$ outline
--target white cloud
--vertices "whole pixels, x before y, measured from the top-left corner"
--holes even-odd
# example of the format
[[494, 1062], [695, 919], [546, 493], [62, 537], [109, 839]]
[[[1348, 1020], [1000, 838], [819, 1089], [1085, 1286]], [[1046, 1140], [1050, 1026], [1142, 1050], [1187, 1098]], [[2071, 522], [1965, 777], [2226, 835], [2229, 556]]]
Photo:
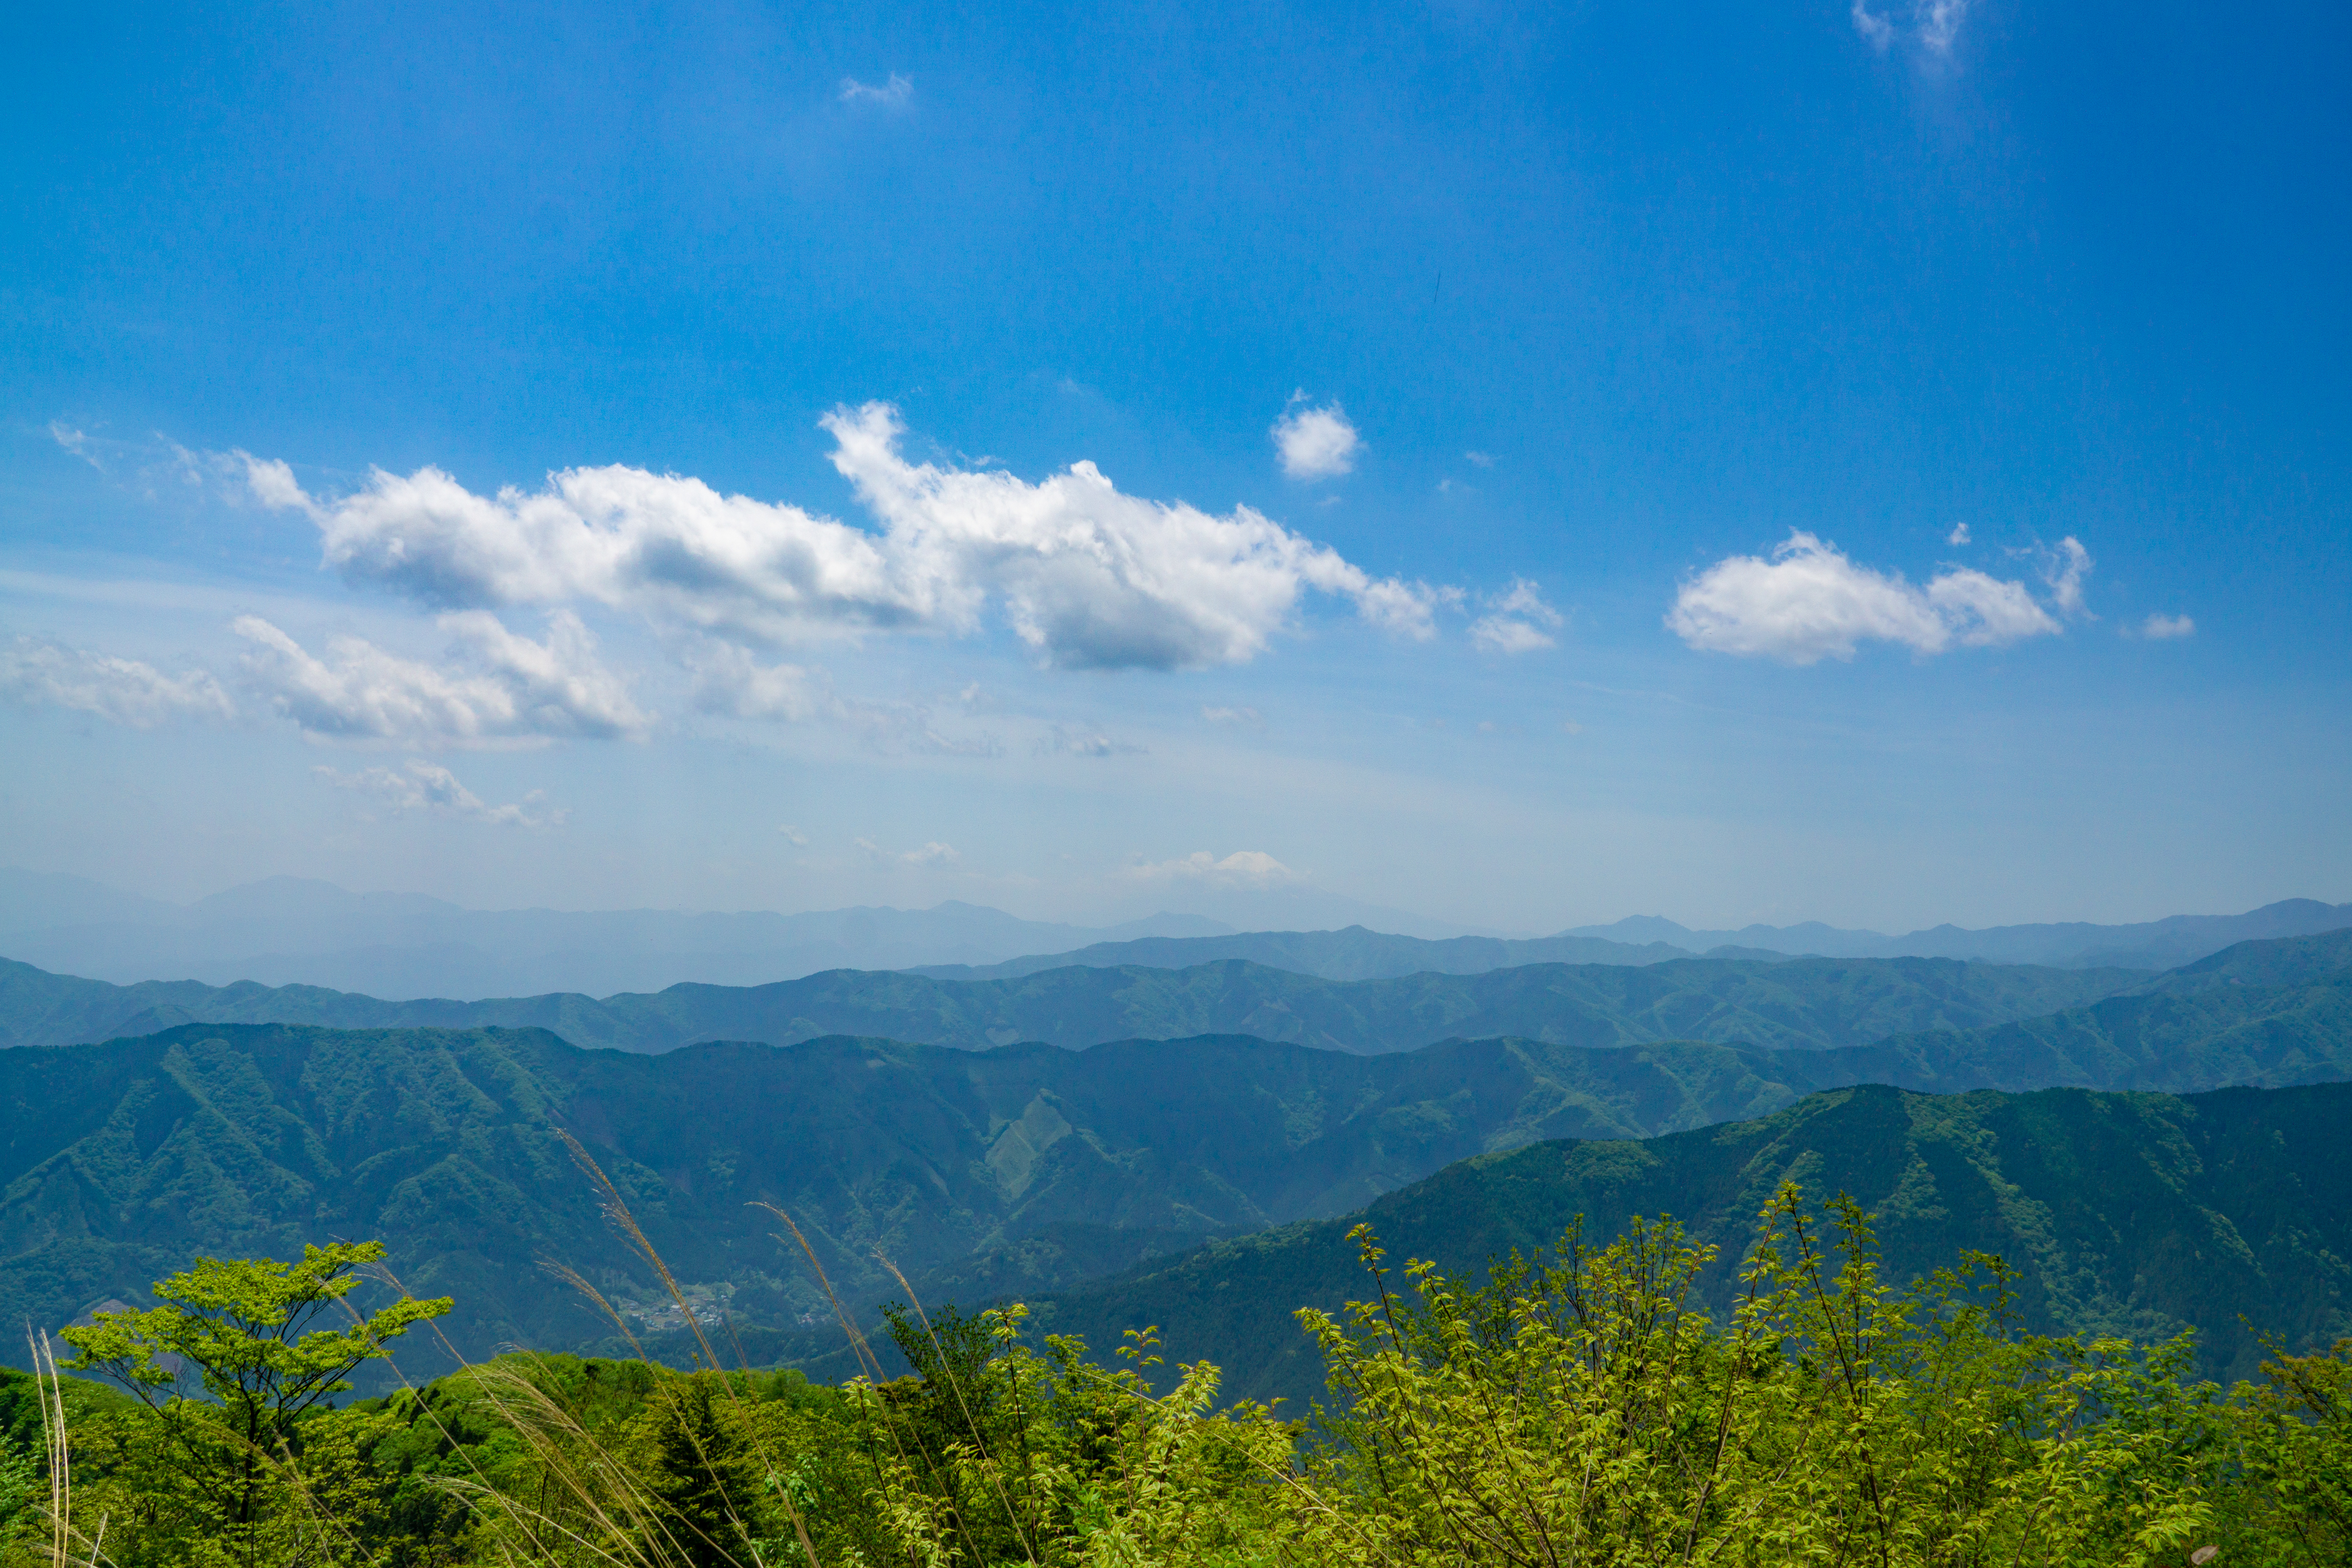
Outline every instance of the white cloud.
[[2196, 627], [2193, 619], [2186, 615], [2169, 616], [2150, 613], [2139, 625], [2137, 635], [2153, 640], [2164, 640], [2188, 637], [2195, 634]]
[[1466, 460], [1482, 468], [1491, 469], [1495, 465], [1496, 460], [1493, 456], [1483, 451], [1470, 450], [1464, 453]]
[[1261, 721], [1260, 712], [1253, 707], [1203, 706], [1201, 710], [1201, 717], [1208, 722], [1238, 725], [1257, 723]]
[[1729, 556], [1682, 584], [1665, 625], [1695, 648], [1811, 665], [1824, 657], [1850, 658], [1861, 641], [1886, 641], [1934, 655], [1954, 647], [2001, 646], [2032, 637], [2057, 634], [2061, 627], [2020, 583], [2000, 581], [1971, 569], [1948, 568], [1920, 588], [1901, 577], [1854, 564], [1840, 551], [1808, 532], [1795, 531], [1767, 558]]
[[622, 467], [559, 471], [542, 491], [478, 495], [430, 467], [404, 479], [377, 469], [359, 492], [322, 502], [257, 463], [252, 493], [273, 505], [299, 507], [318, 523], [325, 561], [352, 578], [449, 608], [590, 599], [703, 633], [765, 643], [877, 630], [969, 634], [993, 597], [1017, 634], [1048, 664], [1065, 667], [1179, 668], [1244, 662], [1264, 649], [1309, 589], [1350, 599], [1365, 620], [1416, 638], [1431, 637], [1434, 590], [1365, 572], [1244, 506], [1224, 516], [1124, 495], [1088, 461], [1035, 485], [1006, 474], [908, 462], [898, 450], [903, 430], [894, 408], [872, 403], [823, 420], [838, 443], [832, 460], [882, 526], [877, 534], [782, 504], [721, 495], [698, 480]]
[[853, 843], [877, 863], [919, 868], [960, 864], [961, 856], [952, 846], [934, 840], [918, 848], [904, 852], [895, 852], [885, 849], [870, 838], [857, 837]]
[[22, 636], [9, 648], [0, 649], [0, 696], [28, 705], [42, 703], [91, 714], [131, 728], [151, 728], [181, 717], [226, 720], [235, 717], [235, 704], [211, 674], [201, 669], [168, 676], [147, 663]]
[[805, 847], [812, 842], [796, 826], [787, 824], [778, 826], [777, 833], [796, 847]]
[[1235, 851], [1220, 860], [1208, 851], [1197, 851], [1186, 857], [1158, 863], [1142, 863], [1130, 868], [1130, 875], [1144, 880], [1196, 880], [1226, 887], [1268, 888], [1303, 880], [1304, 877], [1265, 852]]
[[450, 669], [405, 659], [354, 637], [331, 639], [328, 660], [314, 657], [272, 623], [250, 615], [233, 621], [231, 629], [252, 645], [242, 659], [247, 679], [282, 714], [316, 737], [416, 744], [482, 744], [565, 736], [642, 739], [653, 720], [633, 704], [622, 681], [597, 661], [593, 638], [568, 610], [551, 613], [545, 644], [515, 636], [486, 611], [446, 614], [438, 620], [467, 668]]
[[396, 813], [420, 810], [492, 825], [533, 827], [561, 824], [565, 815], [561, 810], [534, 816], [526, 807], [542, 798], [536, 790], [521, 803], [490, 806], [468, 789], [446, 768], [421, 758], [408, 760], [404, 770], [375, 766], [346, 774], [325, 765], [313, 769], [314, 776], [326, 784], [371, 795]]
[[1333, 478], [1350, 472], [1361, 446], [1358, 433], [1337, 401], [1319, 407], [1297, 405], [1307, 398], [1303, 390], [1294, 394], [1291, 408], [1273, 425], [1271, 432], [1284, 472], [1293, 479], [1311, 479]]
[[288, 463], [278, 459], [258, 459], [241, 450], [231, 453], [232, 459], [242, 466], [244, 481], [253, 499], [264, 506], [276, 510], [307, 509], [308, 499]]
[[1969, 545], [1972, 542], [1969, 525], [1965, 521], [1956, 524], [1948, 536], [1947, 543], [1956, 547]]
[[1472, 641], [1483, 651], [1504, 654], [1519, 654], [1554, 647], [1556, 641], [1544, 628], [1558, 630], [1564, 618], [1543, 599], [1536, 582], [1517, 578], [1507, 593], [1486, 601], [1489, 613], [1471, 625]]
[[845, 102], [873, 101], [890, 108], [903, 107], [910, 100], [913, 89], [910, 79], [894, 71], [881, 86], [869, 85], [850, 78], [844, 78], [838, 94], [839, 100]]
[[2082, 588], [2083, 580], [2094, 564], [2084, 547], [2073, 536], [2066, 536], [2055, 549], [2042, 550], [2041, 574], [2061, 612], [2069, 616], [2086, 615]]

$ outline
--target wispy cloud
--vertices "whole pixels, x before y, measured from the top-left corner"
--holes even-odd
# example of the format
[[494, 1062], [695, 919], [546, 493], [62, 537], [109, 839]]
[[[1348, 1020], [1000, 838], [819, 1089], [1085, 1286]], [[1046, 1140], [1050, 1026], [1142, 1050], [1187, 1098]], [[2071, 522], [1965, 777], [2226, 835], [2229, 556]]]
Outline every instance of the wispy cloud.
[[1972, 542], [1970, 528], [1969, 522], [1961, 521], [1957, 523], [1947, 537], [1947, 544], [1955, 547], [1967, 546]]
[[943, 842], [932, 841], [912, 850], [895, 852], [883, 847], [870, 838], [859, 837], [854, 840], [855, 846], [877, 864], [916, 868], [953, 866], [961, 863], [961, 854], [953, 847]]
[[1129, 876], [1147, 881], [1196, 881], [1227, 887], [1266, 888], [1305, 880], [1304, 877], [1265, 852], [1251, 850], [1236, 851], [1220, 859], [1206, 850], [1162, 862], [1138, 864], [1129, 868]]
[[83, 432], [58, 420], [51, 420], [47, 427], [47, 433], [58, 447], [100, 471], [104, 472], [103, 466], [91, 450], [91, 438]]
[[312, 773], [324, 784], [365, 795], [394, 813], [425, 812], [490, 825], [537, 827], [561, 825], [565, 815], [562, 810], [532, 812], [530, 808], [542, 799], [542, 793], [534, 791], [522, 802], [491, 806], [467, 788], [446, 767], [421, 758], [408, 760], [404, 768], [373, 767], [347, 773], [321, 765]]
[[1849, 15], [1856, 33], [1876, 51], [1885, 53], [1900, 37], [1909, 37], [1926, 54], [1941, 59], [1950, 57], [1969, 7], [1970, 0], [1916, 0], [1908, 8], [1907, 22], [1898, 22], [1892, 12], [1873, 11], [1867, 0], [1853, 0]]
[[[2192, 618], [2185, 614], [2170, 616], [2159, 614], [2149, 614], [2137, 626], [2135, 635], [2151, 640], [2166, 640], [2189, 637], [2196, 633], [2196, 625]], [[2126, 627], [2126, 635], [2132, 635], [2135, 628]]]
[[1261, 722], [1261, 715], [1255, 707], [1205, 706], [1201, 709], [1201, 717], [1207, 722], [1232, 725], [1253, 725]]
[[1969, 0], [1929, 0], [1919, 11], [1918, 34], [1922, 46], [1937, 54], [1948, 54], [1958, 37], [1959, 29], [1968, 11]]
[[1470, 629], [1474, 643], [1483, 651], [1510, 655], [1527, 653], [1557, 646], [1549, 632], [1560, 628], [1564, 618], [1543, 599], [1536, 582], [1517, 578], [1507, 593], [1486, 601], [1488, 613], [1473, 623]]
[[1350, 600], [1363, 620], [1410, 637], [1429, 637], [1437, 592], [1423, 584], [1379, 578], [1244, 506], [1224, 515], [1124, 495], [1089, 461], [1034, 485], [1005, 473], [908, 461], [898, 449], [904, 428], [888, 405], [837, 409], [821, 422], [837, 441], [833, 462], [881, 526], [875, 533], [789, 506], [722, 494], [696, 479], [621, 467], [559, 471], [542, 491], [475, 494], [436, 468], [400, 477], [377, 469], [356, 493], [324, 500], [305, 493], [284, 466], [245, 458], [250, 494], [268, 505], [302, 510], [319, 526], [325, 562], [346, 575], [445, 609], [591, 601], [635, 611], [657, 625], [757, 645], [879, 631], [963, 636], [978, 629], [988, 604], [999, 603], [1014, 633], [1049, 666], [1173, 669], [1247, 662], [1265, 648], [1310, 590]]
[[2072, 616], [2087, 616], [2082, 584], [2094, 566], [2086, 550], [2073, 535], [2062, 539], [2057, 546], [2039, 549], [2040, 573], [2052, 595], [2053, 601], [2063, 614]]
[[1124, 755], [1144, 754], [1147, 749], [1135, 743], [1118, 740], [1092, 727], [1073, 728], [1056, 724], [1052, 726], [1049, 734], [1035, 742], [1034, 749], [1036, 755], [1066, 755], [1098, 758]]
[[562, 736], [643, 739], [653, 720], [633, 703], [623, 682], [597, 660], [594, 640], [576, 616], [565, 610], [550, 615], [548, 641], [540, 644], [515, 635], [487, 612], [468, 611], [442, 616], [437, 625], [451, 637], [457, 664], [446, 668], [403, 658], [359, 637], [333, 637], [325, 658], [314, 656], [275, 625], [257, 616], [240, 616], [230, 628], [250, 645], [242, 661], [247, 680], [276, 710], [317, 738], [404, 744], [459, 746], [537, 742]]
[[1272, 427], [1271, 433], [1284, 473], [1294, 479], [1318, 479], [1342, 476], [1351, 471], [1361, 447], [1360, 436], [1337, 400], [1320, 406], [1306, 405], [1307, 395], [1303, 389], [1293, 395], [1291, 405]]
[[1874, 48], [1883, 52], [1890, 46], [1894, 34], [1893, 25], [1888, 18], [1870, 10], [1866, 0], [1853, 0], [1850, 16], [1856, 31]]
[[750, 650], [716, 638], [704, 640], [681, 657], [693, 675], [692, 697], [698, 710], [740, 718], [803, 721], [839, 708], [821, 673], [790, 663], [762, 664]]
[[1464, 453], [1465, 459], [1482, 468], [1490, 469], [1495, 466], [1496, 460], [1494, 457], [1485, 452], [1477, 450], [1470, 450]]
[[[2060, 632], [2060, 625], [2021, 584], [1965, 568], [1948, 568], [1923, 586], [1853, 563], [1833, 545], [1797, 530], [1767, 558], [1739, 555], [1725, 559], [1682, 584], [1665, 625], [1694, 648], [1771, 658], [1801, 667], [1827, 657], [1849, 658], [1862, 641], [1884, 641], [1934, 655], [1956, 647], [1993, 647]], [[2079, 605], [2081, 574], [2090, 569], [2088, 553], [2070, 538], [2053, 582], [2053, 590]]]
[[44, 639], [22, 637], [0, 652], [0, 696], [25, 705], [45, 704], [89, 714], [132, 728], [150, 729], [178, 718], [227, 720], [235, 717], [235, 704], [213, 675], [198, 668], [171, 676], [146, 663]]
[[891, 108], [904, 107], [911, 100], [914, 84], [905, 76], [893, 71], [881, 85], [870, 85], [851, 78], [844, 78], [839, 89], [838, 100], [843, 102], [870, 102]]

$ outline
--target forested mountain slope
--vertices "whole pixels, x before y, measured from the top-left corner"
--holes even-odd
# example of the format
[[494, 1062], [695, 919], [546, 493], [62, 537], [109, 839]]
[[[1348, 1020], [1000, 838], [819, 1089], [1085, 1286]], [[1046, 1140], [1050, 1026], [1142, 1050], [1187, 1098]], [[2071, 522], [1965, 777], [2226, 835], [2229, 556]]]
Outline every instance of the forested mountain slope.
[[1033, 1304], [1037, 1327], [1116, 1346], [1126, 1329], [1159, 1325], [1169, 1365], [1206, 1356], [1226, 1369], [1229, 1396], [1307, 1399], [1320, 1394], [1321, 1363], [1290, 1314], [1377, 1296], [1348, 1232], [1359, 1221], [1371, 1225], [1394, 1269], [1414, 1258], [1465, 1271], [1499, 1254], [1553, 1246], [1580, 1216], [1586, 1237], [1605, 1242], [1635, 1215], [1673, 1215], [1719, 1250], [1701, 1290], [1718, 1317], [1727, 1314], [1757, 1212], [1783, 1179], [1821, 1195], [1847, 1193], [1874, 1215], [1886, 1278], [1905, 1282], [1970, 1248], [2000, 1254], [2019, 1271], [2019, 1303], [2029, 1323], [2085, 1333], [2156, 1338], [2195, 1328], [2208, 1370], [2230, 1377], [2251, 1375], [2266, 1333], [2300, 1351], [2352, 1332], [2352, 1083], [2276, 1090], [2233, 1089], [2184, 1098], [2066, 1090], [1928, 1097], [1875, 1086], [1822, 1093], [1769, 1118], [1635, 1142], [1550, 1142], [1460, 1163], [1351, 1215], [1211, 1245], [1174, 1263]]
[[[575, 1300], [532, 1273], [542, 1255], [591, 1269], [614, 1295], [652, 1307], [652, 1284], [610, 1235], [553, 1129], [571, 1127], [607, 1166], [682, 1278], [730, 1290], [739, 1319], [775, 1329], [816, 1312], [820, 1300], [796, 1256], [776, 1246], [755, 1198], [789, 1205], [852, 1300], [871, 1303], [887, 1289], [872, 1248], [962, 1297], [1032, 1291], [1128, 1267], [1147, 1252], [1355, 1206], [1461, 1158], [1551, 1137], [1639, 1137], [1770, 1112], [1813, 1090], [1866, 1081], [1947, 1090], [2070, 1084], [2186, 1089], [2352, 1078], [2352, 1034], [2342, 985], [2254, 987], [2219, 965], [2166, 994], [2117, 998], [2030, 1028], [1908, 1037], [1880, 1046], [1778, 1052], [1685, 1041], [1602, 1049], [1506, 1037], [1368, 1057], [1234, 1037], [1116, 1043], [1076, 1052], [1038, 1044], [978, 1051], [865, 1039], [692, 1046], [662, 1057], [578, 1049], [542, 1030], [327, 1030], [279, 1026], [193, 1026], [106, 1046], [0, 1052], [0, 1296], [53, 1322], [110, 1295], [126, 1299], [198, 1252], [285, 1253], [322, 1236], [383, 1237], [414, 1287], [459, 1295], [463, 1343], [575, 1344], [606, 1331]], [[2265, 953], [2255, 969], [2302, 972]]]
[[1878, 1043], [1876, 1080], [1932, 1089], [2027, 1089], [2055, 1085], [2188, 1092], [2231, 1084], [2274, 1086], [2352, 1078], [2352, 931], [2243, 944], [2087, 1006], [1967, 1032], [1895, 1037]]
[[1341, 983], [1233, 960], [1183, 970], [1070, 967], [1011, 980], [960, 983], [899, 973], [842, 970], [755, 988], [693, 985], [595, 999], [571, 994], [484, 1001], [387, 1001], [308, 987], [205, 987], [186, 982], [116, 987], [0, 961], [0, 1044], [62, 1045], [156, 1031], [187, 1022], [303, 1024], [334, 1027], [544, 1027], [578, 1045], [654, 1052], [715, 1038], [783, 1044], [843, 1033], [974, 1048], [1032, 1039], [1076, 1048], [1112, 1040], [1234, 1033], [1360, 1053], [1408, 1049], [1450, 1037], [1507, 1035], [1599, 1047], [1679, 1038], [1819, 1048], [1866, 1043], [1894, 1033], [1970, 1029], [2068, 1008], [2150, 980], [2140, 972], [2041, 969], [1920, 959], [1752, 961], [1688, 959], [1646, 966], [1540, 964], [1467, 975], [1431, 974]]
[[1605, 1051], [1491, 1040], [1371, 1058], [1234, 1037], [1113, 1044], [1078, 1053], [1036, 1045], [973, 1052], [870, 1039], [691, 1047], [661, 1058], [577, 1049], [542, 1031], [331, 1031], [285, 1026], [196, 1026], [103, 1046], [0, 1052], [0, 1296], [55, 1322], [109, 1295], [128, 1298], [197, 1253], [286, 1254], [324, 1236], [383, 1237], [412, 1289], [459, 1296], [458, 1342], [571, 1344], [608, 1332], [577, 1300], [534, 1274], [541, 1256], [583, 1268], [618, 1298], [652, 1303], [653, 1283], [603, 1224], [590, 1187], [554, 1134], [569, 1127], [605, 1166], [678, 1275], [695, 1286], [733, 1286], [737, 1313], [753, 1323], [788, 1324], [823, 1306], [798, 1255], [776, 1246], [758, 1198], [788, 1205], [847, 1295], [866, 1303], [885, 1287], [875, 1247], [917, 1275], [970, 1264], [974, 1253], [1045, 1236], [1010, 1265], [1047, 1284], [1127, 1266], [1145, 1249], [1346, 1209], [1468, 1154], [1547, 1136], [1632, 1134], [1756, 1113], [1812, 1087], [1780, 1069], [1830, 1063], [1832, 1056], [1684, 1044]]

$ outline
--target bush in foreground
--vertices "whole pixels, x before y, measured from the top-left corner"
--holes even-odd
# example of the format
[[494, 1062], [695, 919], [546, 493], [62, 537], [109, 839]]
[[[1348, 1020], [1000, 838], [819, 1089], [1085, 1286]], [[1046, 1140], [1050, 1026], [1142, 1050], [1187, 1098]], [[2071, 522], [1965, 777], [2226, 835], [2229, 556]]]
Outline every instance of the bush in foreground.
[[[315, 1342], [247, 1314], [232, 1332], [145, 1318], [68, 1332], [86, 1366], [144, 1388], [144, 1405], [47, 1382], [44, 1448], [0, 1451], [9, 1556], [132, 1565], [572, 1563], [587, 1568], [1241, 1564], [1870, 1564], [1877, 1566], [2352, 1563], [2352, 1342], [2326, 1355], [2275, 1355], [2261, 1382], [2226, 1390], [2193, 1380], [2186, 1341], [2147, 1346], [2027, 1333], [2001, 1261], [1977, 1254], [1900, 1289], [1880, 1279], [1867, 1216], [1842, 1199], [1817, 1212], [1787, 1186], [1765, 1208], [1729, 1322], [1710, 1322], [1692, 1303], [1708, 1253], [1662, 1220], [1595, 1247], [1572, 1230], [1548, 1258], [1500, 1259], [1475, 1281], [1410, 1263], [1399, 1278], [1360, 1228], [1368, 1298], [1338, 1316], [1301, 1312], [1328, 1364], [1330, 1405], [1292, 1422], [1260, 1405], [1218, 1408], [1216, 1369], [1193, 1363], [1162, 1396], [1146, 1380], [1159, 1345], [1142, 1330], [1104, 1367], [1073, 1339], [1025, 1340], [1023, 1310], [892, 1310], [887, 1330], [915, 1373], [891, 1380], [852, 1331], [867, 1374], [830, 1389], [793, 1373], [514, 1355], [387, 1398], [330, 1409], [321, 1392], [443, 1304], [407, 1302]], [[237, 1333], [312, 1349], [298, 1409], [202, 1359], [255, 1364]], [[211, 1397], [162, 1390], [137, 1336], [168, 1328]], [[180, 1276], [160, 1292], [184, 1315], [207, 1316]], [[304, 1265], [206, 1264], [262, 1272], [285, 1282]]]

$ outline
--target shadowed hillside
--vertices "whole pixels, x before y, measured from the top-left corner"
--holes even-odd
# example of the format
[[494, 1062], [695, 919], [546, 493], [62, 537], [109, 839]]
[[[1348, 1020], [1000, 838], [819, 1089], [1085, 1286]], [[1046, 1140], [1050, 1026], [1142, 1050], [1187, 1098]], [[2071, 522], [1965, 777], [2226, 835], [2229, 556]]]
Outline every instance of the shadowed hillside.
[[1333, 1309], [1377, 1292], [1346, 1233], [1360, 1220], [1374, 1227], [1393, 1268], [1421, 1258], [1459, 1273], [1502, 1253], [1552, 1246], [1580, 1215], [1586, 1237], [1606, 1242], [1633, 1216], [1671, 1215], [1719, 1250], [1701, 1289], [1721, 1321], [1758, 1212], [1781, 1180], [1796, 1180], [1818, 1196], [1847, 1192], [1874, 1214], [1888, 1277], [1905, 1281], [1973, 1247], [2000, 1255], [2020, 1270], [2022, 1309], [2031, 1323], [2078, 1332], [2157, 1338], [2195, 1327], [2208, 1369], [2232, 1377], [2252, 1374], [2265, 1332], [2304, 1350], [2352, 1332], [2352, 1084], [2278, 1090], [2236, 1089], [2183, 1098], [2052, 1090], [2025, 1095], [1920, 1096], [1877, 1086], [1824, 1093], [1766, 1119], [1636, 1142], [1549, 1142], [1466, 1162], [1352, 1215], [1212, 1245], [1171, 1265], [1035, 1304], [1040, 1327], [1115, 1345], [1126, 1329], [1159, 1324], [1171, 1364], [1205, 1356], [1225, 1368], [1230, 1395], [1305, 1401], [1321, 1394], [1322, 1363], [1290, 1316], [1301, 1305]]

